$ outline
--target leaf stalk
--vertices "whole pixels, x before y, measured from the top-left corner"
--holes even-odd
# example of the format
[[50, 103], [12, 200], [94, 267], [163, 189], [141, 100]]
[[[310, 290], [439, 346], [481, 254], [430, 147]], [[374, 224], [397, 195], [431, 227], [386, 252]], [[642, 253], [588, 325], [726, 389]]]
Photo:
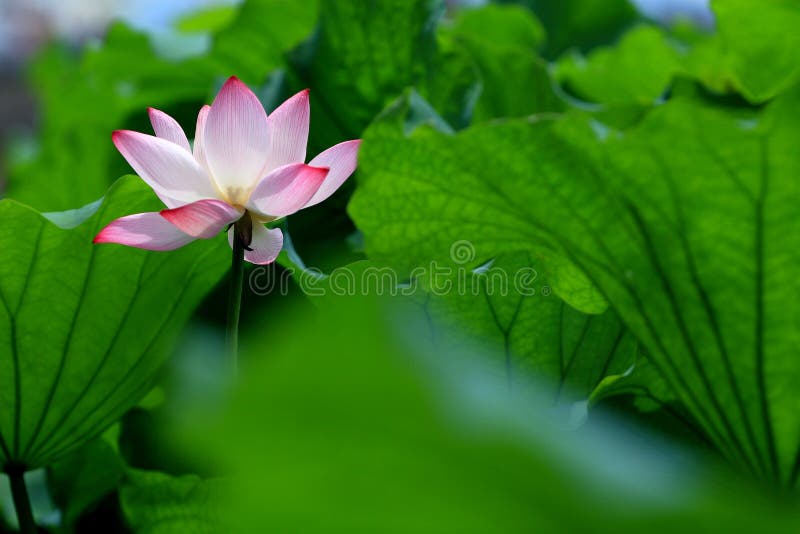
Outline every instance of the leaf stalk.
[[38, 531], [34, 518], [26, 485], [24, 475], [26, 469], [22, 466], [13, 464], [6, 467], [6, 472], [10, 481], [11, 491], [19, 525], [20, 534], [36, 534]]

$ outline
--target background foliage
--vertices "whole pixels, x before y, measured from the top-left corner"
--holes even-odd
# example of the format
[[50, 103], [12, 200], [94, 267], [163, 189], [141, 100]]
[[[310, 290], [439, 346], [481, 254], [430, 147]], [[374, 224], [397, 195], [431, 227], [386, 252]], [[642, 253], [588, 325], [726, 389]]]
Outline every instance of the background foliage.
[[[636, 531], [654, 524], [670, 530], [792, 532], [800, 467], [799, 261], [798, 108], [797, 4], [783, 0], [714, 0], [715, 30], [706, 32], [680, 20], [667, 28], [643, 19], [626, 1], [498, 2], [467, 10], [435, 0], [246, 0], [242, 5], [201, 12], [178, 23], [177, 31], [210, 34], [207, 51], [178, 61], [159, 56], [146, 36], [117, 22], [99, 44], [79, 49], [53, 42], [30, 64], [29, 79], [42, 111], [32, 150], [8, 150], [9, 181], [0, 208], [0, 462], [47, 469], [32, 476], [40, 522], [54, 532], [117, 531], [138, 533], [260, 531], [423, 532]], [[268, 111], [299, 89], [311, 88], [310, 154], [348, 138], [364, 138], [357, 173], [330, 201], [293, 216], [283, 224], [290, 238], [272, 279], [293, 273], [288, 296], [245, 294], [242, 382], [230, 389], [220, 356], [228, 254], [224, 239], [199, 242], [169, 254], [90, 244], [98, 228], [116, 216], [156, 208], [159, 203], [135, 176], [109, 141], [113, 129], [148, 131], [146, 106], [169, 112], [190, 132], [197, 112], [233, 73], [253, 86]], [[491, 274], [529, 273], [531, 294], [494, 291]], [[399, 294], [377, 298], [366, 274], [386, 272], [396, 272]], [[346, 267], [359, 280], [350, 297], [335, 298], [337, 268]], [[315, 298], [299, 291], [311, 282], [329, 295]], [[417, 271], [433, 263], [451, 272]], [[452, 291], [462, 281], [471, 292]]]

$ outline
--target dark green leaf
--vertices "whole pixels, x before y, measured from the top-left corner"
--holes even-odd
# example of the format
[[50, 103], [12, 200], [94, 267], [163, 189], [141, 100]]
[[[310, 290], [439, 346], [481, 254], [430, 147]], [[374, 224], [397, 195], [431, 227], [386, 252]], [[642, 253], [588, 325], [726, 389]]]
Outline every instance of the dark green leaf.
[[147, 106], [159, 107], [184, 100], [202, 100], [211, 88], [211, 74], [196, 61], [191, 68], [158, 58], [144, 35], [117, 24], [110, 29], [102, 47], [87, 48], [78, 58], [64, 48], [54, 45], [45, 50], [32, 66], [31, 76], [44, 116], [38, 144], [33, 154], [12, 162], [7, 195], [12, 198], [46, 211], [66, 210], [87, 204], [103, 194], [116, 176], [124, 172], [125, 164], [110, 141], [112, 131], [123, 127], [127, 116], [134, 111], [138, 113], [144, 130]]
[[190, 532], [194, 534], [216, 534], [226, 531], [221, 527], [220, 510], [223, 495], [222, 484], [219, 480], [205, 480], [193, 475], [174, 477], [158, 472], [150, 471], [128, 470], [125, 483], [121, 489], [120, 498], [123, 510], [128, 523], [135, 534], [181, 534]]
[[48, 470], [48, 483], [53, 499], [60, 508], [64, 524], [72, 524], [88, 509], [97, 503], [103, 496], [117, 488], [123, 477], [125, 467], [115, 449], [101, 437], [87, 443], [82, 447], [53, 464]]
[[386, 2], [338, 1], [328, 0], [321, 3], [321, 24], [315, 47], [314, 55], [304, 80], [315, 89], [312, 99], [312, 107], [322, 112], [316, 115], [326, 123], [316, 127], [325, 131], [338, 132], [338, 139], [356, 138], [376, 112], [408, 85], [421, 78], [425, 72], [424, 59], [435, 50], [433, 27], [434, 10], [429, 8], [434, 2], [430, 0], [394, 0]]

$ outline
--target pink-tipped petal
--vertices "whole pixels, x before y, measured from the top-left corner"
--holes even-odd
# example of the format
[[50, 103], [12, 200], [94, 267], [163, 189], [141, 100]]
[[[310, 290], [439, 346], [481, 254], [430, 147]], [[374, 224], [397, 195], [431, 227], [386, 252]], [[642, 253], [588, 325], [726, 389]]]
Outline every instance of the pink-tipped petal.
[[328, 174], [328, 169], [323, 167], [314, 167], [301, 163], [294, 163], [276, 169], [263, 178], [253, 191], [247, 203], [247, 208], [263, 216], [280, 217], [290, 215], [305, 206], [322, 184]]
[[116, 243], [142, 249], [161, 251], [173, 250], [183, 246], [194, 240], [195, 238], [183, 232], [156, 212], [147, 212], [128, 216], [117, 219], [108, 224], [94, 239], [93, 243]]
[[219, 194], [207, 173], [195, 160], [190, 153], [172, 142], [156, 137], [132, 131], [115, 131], [112, 137], [114, 143], [120, 152], [137, 173], [170, 208], [177, 203], [187, 203], [206, 198], [217, 198]]
[[148, 108], [149, 117], [154, 131], [157, 137], [170, 141], [190, 152], [191, 152], [190, 146], [187, 138], [183, 130], [175, 119], [165, 113], [153, 108]]
[[247, 86], [235, 77], [231, 77], [224, 85], [215, 99], [208, 114], [203, 140], [205, 154], [209, 169], [220, 188], [232, 196], [250, 189], [260, 177], [260, 171], [265, 165], [270, 143], [266, 112], [256, 96]]
[[261, 172], [265, 174], [284, 165], [292, 163], [305, 163], [306, 149], [308, 139], [310, 111], [309, 100], [309, 91], [306, 89], [293, 96], [284, 102], [268, 116], [270, 136], [270, 149], [265, 168]]
[[337, 144], [318, 155], [308, 164], [312, 166], [328, 167], [330, 170], [324, 182], [310, 200], [306, 203], [304, 207], [312, 206], [321, 202], [333, 194], [356, 169], [358, 152], [362, 140], [352, 140]]
[[[249, 246], [250, 250], [245, 252], [245, 260], [254, 264], [263, 265], [271, 263], [276, 259], [280, 252], [283, 244], [283, 236], [280, 229], [268, 229], [259, 223], [253, 223], [251, 244]], [[228, 237], [229, 243], [232, 248], [233, 240], [233, 227], [228, 231]]]
[[207, 199], [198, 201], [173, 209], [160, 211], [160, 215], [183, 232], [195, 238], [209, 239], [220, 233], [226, 226], [240, 218], [244, 212], [222, 201], [213, 199]]
[[204, 145], [204, 135], [208, 114], [211, 108], [209, 105], [204, 105], [198, 114], [193, 149], [193, 154], [197, 162], [206, 169], [208, 168]]

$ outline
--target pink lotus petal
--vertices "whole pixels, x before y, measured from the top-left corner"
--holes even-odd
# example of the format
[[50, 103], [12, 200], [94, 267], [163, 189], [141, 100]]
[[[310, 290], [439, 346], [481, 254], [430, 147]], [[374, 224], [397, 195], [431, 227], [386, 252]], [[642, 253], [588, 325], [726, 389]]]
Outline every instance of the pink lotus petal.
[[191, 152], [190, 146], [187, 138], [183, 130], [175, 119], [165, 113], [153, 108], [148, 108], [148, 113], [152, 126], [157, 137], [170, 141], [190, 152]]
[[325, 180], [313, 197], [306, 203], [304, 207], [316, 205], [331, 196], [346, 180], [354, 171], [357, 165], [357, 157], [361, 140], [353, 140], [340, 143], [328, 149], [312, 159], [309, 165], [320, 167], [328, 167], [330, 170]]
[[323, 167], [314, 167], [301, 163], [294, 163], [276, 169], [263, 178], [253, 191], [247, 203], [247, 208], [263, 216], [281, 217], [289, 215], [304, 207], [317, 191], [328, 175], [328, 169]]
[[196, 239], [183, 232], [156, 212], [147, 212], [128, 216], [117, 219], [108, 224], [94, 239], [93, 243], [116, 243], [142, 249], [161, 251], [173, 250], [183, 246]]
[[270, 114], [268, 118], [271, 145], [265, 168], [261, 171], [263, 175], [282, 166], [292, 163], [304, 163], [306, 156], [306, 147], [308, 139], [310, 110], [309, 103], [309, 91], [306, 89], [289, 98]]
[[197, 162], [205, 168], [208, 169], [207, 160], [205, 155], [204, 142], [204, 133], [208, 115], [211, 108], [209, 105], [204, 105], [198, 114], [196, 128], [193, 150], [193, 154]]
[[112, 137], [114, 144], [137, 173], [156, 193], [168, 206], [173, 207], [178, 203], [187, 203], [206, 198], [216, 198], [220, 193], [212, 183], [208, 174], [195, 160], [191, 154], [174, 143], [160, 138], [132, 131], [115, 131]]
[[209, 239], [220, 233], [226, 226], [240, 218], [243, 214], [243, 210], [235, 208], [223, 201], [212, 199], [205, 199], [174, 209], [160, 211], [160, 215], [165, 219], [187, 234], [195, 238]]
[[[280, 252], [283, 244], [283, 236], [280, 229], [268, 229], [259, 223], [254, 223], [252, 230], [252, 240], [250, 245], [251, 251], [245, 251], [245, 260], [254, 264], [263, 265], [271, 263], [276, 259]], [[234, 228], [231, 228], [228, 233], [229, 244], [233, 247], [233, 236]]]
[[224, 85], [215, 99], [208, 114], [203, 139], [203, 146], [208, 166], [220, 188], [231, 197], [235, 197], [249, 190], [260, 177], [259, 173], [265, 164], [270, 142], [266, 113], [258, 99], [248, 87], [235, 77], [231, 77]]

